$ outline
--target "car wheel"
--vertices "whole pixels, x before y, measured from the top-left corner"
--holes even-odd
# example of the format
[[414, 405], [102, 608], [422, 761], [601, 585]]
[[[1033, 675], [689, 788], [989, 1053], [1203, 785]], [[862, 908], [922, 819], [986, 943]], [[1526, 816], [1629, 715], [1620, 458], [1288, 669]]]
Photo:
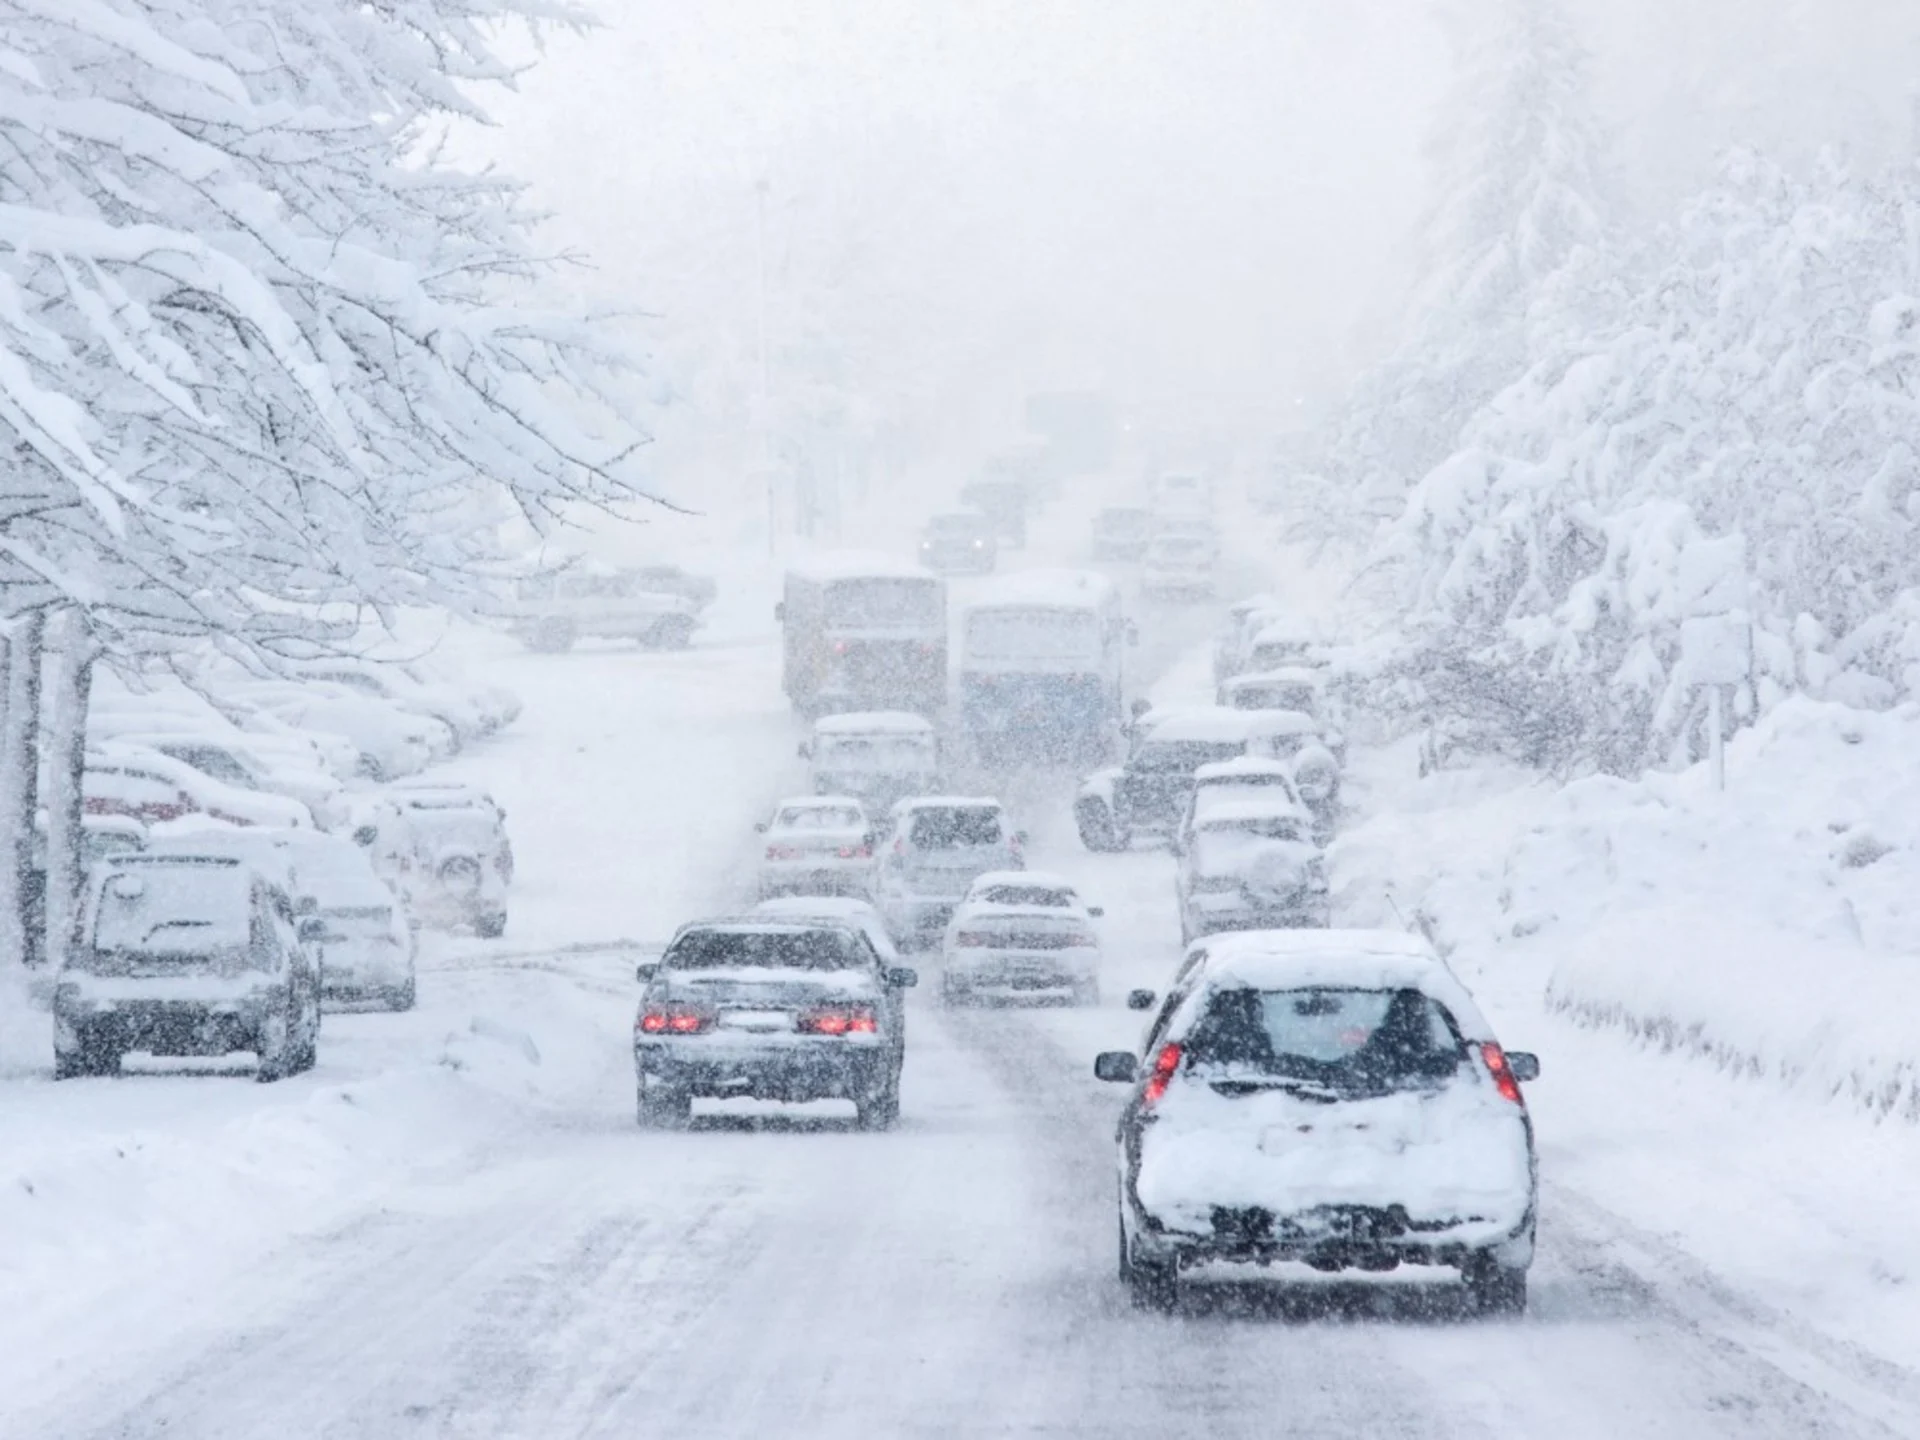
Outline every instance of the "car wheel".
[[1124, 1222], [1120, 1222], [1118, 1232], [1119, 1276], [1134, 1308], [1164, 1312], [1172, 1310], [1178, 1298], [1177, 1266], [1171, 1261], [1141, 1261], [1131, 1253]]
[[394, 1011], [408, 1011], [415, 1007], [416, 999], [416, 982], [414, 977], [410, 976], [403, 984], [389, 989], [385, 995], [387, 1009]]
[[684, 1129], [691, 1122], [691, 1096], [684, 1091], [665, 1084], [652, 1084], [642, 1081], [638, 1091], [638, 1121], [643, 1128], [658, 1129]]
[[1112, 853], [1124, 848], [1111, 809], [1105, 802], [1089, 796], [1077, 802], [1075, 806], [1076, 827], [1084, 848], [1093, 853]]
[[83, 1077], [113, 1075], [118, 1073], [121, 1059], [119, 1051], [90, 1042], [83, 1036], [81, 1045], [73, 1051], [56, 1050], [54, 1057], [54, 1080], [60, 1080]]
[[503, 935], [507, 922], [505, 912], [480, 916], [475, 922], [475, 932], [481, 938], [498, 938]]
[[865, 1099], [856, 1101], [856, 1128], [867, 1131], [885, 1130], [891, 1127], [899, 1116], [899, 1103], [897, 1083], [890, 1083], [886, 1088], [869, 1094]]
[[294, 1072], [297, 1058], [294, 1024], [289, 1001], [289, 1011], [269, 1016], [263, 1023], [256, 1039], [256, 1052], [258, 1056], [257, 1082], [273, 1084]]
[[1478, 1309], [1481, 1314], [1516, 1316], [1524, 1313], [1527, 1307], [1528, 1289], [1528, 1273], [1526, 1269], [1504, 1266], [1489, 1256], [1481, 1256], [1464, 1269], [1462, 1277]]
[[662, 622], [655, 631], [654, 642], [659, 648], [669, 650], [685, 650], [690, 646], [694, 630], [693, 622], [685, 617], [673, 617]]

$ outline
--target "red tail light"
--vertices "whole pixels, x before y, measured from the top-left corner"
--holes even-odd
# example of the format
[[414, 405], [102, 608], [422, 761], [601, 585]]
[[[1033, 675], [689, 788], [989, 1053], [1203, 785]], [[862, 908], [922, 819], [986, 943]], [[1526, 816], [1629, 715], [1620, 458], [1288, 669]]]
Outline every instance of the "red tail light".
[[873, 1011], [864, 1007], [852, 1007], [844, 1009], [823, 1009], [802, 1014], [798, 1022], [798, 1029], [804, 1033], [824, 1035], [869, 1034], [877, 1033], [877, 1020]]
[[1177, 1043], [1168, 1043], [1162, 1047], [1156, 1056], [1142, 1092], [1142, 1104], [1148, 1107], [1156, 1105], [1166, 1092], [1183, 1058], [1183, 1047]]
[[990, 946], [993, 942], [992, 937], [983, 932], [960, 931], [955, 938], [955, 947], [978, 948]]
[[843, 656], [848, 652], [848, 642], [844, 640], [839, 640], [834, 642], [832, 647], [835, 654]]
[[702, 1033], [713, 1026], [713, 1016], [688, 1006], [669, 1005], [662, 1007], [649, 1007], [640, 1014], [636, 1028], [642, 1033], [653, 1035], [681, 1035]]
[[787, 861], [801, 859], [803, 852], [795, 847], [779, 845], [769, 845], [766, 850], [766, 859], [772, 861]]
[[842, 859], [871, 858], [871, 847], [864, 845], [859, 846], [842, 846], [837, 851], [837, 856]]
[[1481, 1043], [1480, 1049], [1482, 1056], [1502, 1098], [1512, 1103], [1524, 1106], [1524, 1099], [1518, 1082], [1513, 1073], [1501, 1046], [1491, 1041]]

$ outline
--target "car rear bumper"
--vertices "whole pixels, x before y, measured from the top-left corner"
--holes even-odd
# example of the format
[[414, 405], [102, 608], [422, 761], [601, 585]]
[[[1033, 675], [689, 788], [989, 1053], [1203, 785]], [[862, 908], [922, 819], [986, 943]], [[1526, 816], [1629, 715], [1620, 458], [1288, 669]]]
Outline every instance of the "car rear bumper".
[[725, 1038], [707, 1036], [681, 1041], [635, 1042], [636, 1071], [644, 1083], [695, 1097], [763, 1099], [796, 1102], [824, 1099], [861, 1099], [884, 1087], [891, 1078], [894, 1057], [890, 1048], [876, 1039], [871, 1043], [843, 1040], [786, 1042], [767, 1045], [730, 1044]]
[[142, 1051], [161, 1056], [213, 1056], [256, 1049], [268, 1015], [286, 1010], [287, 994], [284, 989], [263, 989], [243, 998], [139, 1000], [119, 999], [90, 1001], [56, 998], [54, 1009], [55, 1050]]
[[1141, 1253], [1189, 1267], [1214, 1262], [1266, 1264], [1297, 1262], [1323, 1270], [1385, 1270], [1401, 1264], [1462, 1267], [1491, 1251], [1503, 1266], [1524, 1268], [1531, 1263], [1534, 1241], [1534, 1204], [1531, 1196], [1516, 1196], [1474, 1208], [1480, 1213], [1464, 1216], [1426, 1214], [1398, 1203], [1371, 1205], [1331, 1204], [1283, 1216], [1259, 1207], [1215, 1207], [1203, 1215], [1190, 1212], [1158, 1218], [1132, 1200], [1134, 1245]]
[[1029, 996], [1072, 991], [1093, 982], [1097, 975], [1097, 952], [1087, 949], [1031, 952], [1011, 952], [984, 950], [956, 950], [945, 957], [943, 987], [968, 993], [1000, 993], [1012, 996]]
[[761, 870], [758, 887], [761, 899], [783, 895], [831, 895], [865, 897], [870, 892], [871, 866], [865, 862], [769, 865]]

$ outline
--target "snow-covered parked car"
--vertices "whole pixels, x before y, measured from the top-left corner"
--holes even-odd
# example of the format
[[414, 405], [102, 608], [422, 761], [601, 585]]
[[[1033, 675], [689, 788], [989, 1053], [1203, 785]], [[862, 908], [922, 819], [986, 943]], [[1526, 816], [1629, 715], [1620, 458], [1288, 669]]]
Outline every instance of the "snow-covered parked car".
[[500, 726], [499, 708], [455, 686], [423, 678], [404, 665], [345, 658], [308, 661], [296, 667], [300, 680], [322, 683], [380, 700], [402, 711], [426, 715], [443, 723], [452, 733], [457, 744], [463, 746], [490, 734]]
[[770, 820], [755, 826], [765, 843], [758, 869], [758, 891], [762, 899], [785, 894], [867, 895], [871, 888], [874, 836], [872, 825], [859, 801], [847, 795], [795, 797], [778, 803]]
[[319, 832], [208, 827], [183, 832], [177, 825], [152, 840], [149, 852], [156, 855], [232, 857], [248, 864], [288, 891], [298, 920], [318, 916], [326, 929], [314, 937], [323, 998], [333, 1001], [375, 1002], [396, 1010], [411, 1009], [415, 998], [416, 939], [399, 895], [377, 876], [365, 850], [343, 837]]
[[1276, 788], [1259, 800], [1218, 801], [1199, 808], [1181, 845], [1176, 880], [1183, 943], [1220, 931], [1322, 926], [1330, 924], [1330, 902], [1324, 855], [1313, 837], [1313, 816]]
[[900, 799], [931, 792], [938, 788], [939, 750], [935, 726], [924, 717], [906, 712], [882, 711], [878, 712], [846, 712], [825, 716], [814, 722], [810, 738], [800, 746], [800, 757], [809, 761], [811, 786], [817, 794], [851, 795], [860, 799], [874, 814], [882, 813]]
[[905, 1036], [894, 1018], [901, 1013], [888, 994], [917, 984], [915, 971], [887, 963], [856, 924], [748, 917], [698, 922], [681, 928], [657, 961], [638, 966], [642, 989], [634, 1030], [639, 1121], [648, 1127], [686, 1124], [694, 1097], [743, 1098], [796, 1102], [836, 1098], [853, 1102], [861, 1129], [886, 1128], [897, 1116]]
[[116, 745], [137, 745], [199, 770], [215, 780], [237, 789], [281, 796], [305, 806], [320, 829], [338, 830], [350, 816], [346, 793], [338, 780], [321, 764], [317, 752], [309, 748], [304, 755], [295, 750], [281, 750], [275, 743], [254, 743], [234, 732], [199, 733], [189, 732], [119, 733], [111, 738]]
[[1074, 892], [1059, 883], [1029, 886], [1016, 883], [1020, 874], [997, 872], [984, 878], [956, 908], [943, 937], [940, 996], [948, 1004], [981, 999], [1016, 1000], [1062, 999], [1084, 1005], [1098, 1004], [1102, 963], [1101, 948], [1088, 911], [1076, 899], [1058, 903]]
[[450, 726], [436, 717], [396, 707], [387, 701], [340, 687], [320, 683], [300, 684], [283, 681], [257, 681], [237, 683], [223, 698], [264, 713], [301, 730], [342, 736], [355, 750], [354, 773], [361, 778], [384, 782], [417, 774], [429, 764], [452, 754], [458, 744]]
[[582, 638], [631, 640], [647, 648], [682, 649], [690, 643], [712, 594], [690, 583], [697, 579], [674, 567], [656, 566], [622, 569], [580, 561], [560, 572], [525, 578], [518, 583], [508, 613], [510, 630], [530, 649], [546, 652], [565, 652]]
[[324, 925], [317, 917], [297, 922], [288, 894], [238, 858], [121, 855], [104, 863], [89, 892], [83, 942], [71, 948], [53, 990], [55, 1078], [116, 1073], [126, 1053], [145, 1052], [160, 1056], [217, 1056], [249, 1050], [258, 1057], [258, 1079], [275, 1080], [314, 1064], [320, 1023], [320, 984], [311, 949]]
[[1097, 1077], [1134, 1086], [1118, 1126], [1120, 1275], [1136, 1304], [1171, 1307], [1183, 1271], [1209, 1262], [1301, 1262], [1325, 1272], [1385, 1272], [1403, 1265], [1456, 1267], [1481, 1309], [1509, 1313], [1524, 1310], [1534, 1243], [1537, 1185], [1533, 1130], [1521, 1086], [1539, 1074], [1535, 1056], [1505, 1051], [1463, 986], [1423, 941], [1396, 931], [1297, 931], [1226, 935], [1194, 944], [1148, 1031], [1142, 1053], [1108, 1052], [1096, 1061]]
[[83, 807], [88, 815], [123, 815], [148, 824], [200, 814], [231, 825], [300, 828], [314, 828], [314, 816], [303, 802], [285, 796], [231, 785], [190, 764], [139, 745], [108, 742], [88, 751], [82, 782]]
[[428, 786], [413, 794], [396, 786], [358, 817], [352, 838], [367, 851], [375, 873], [402, 896], [410, 915], [429, 927], [444, 929], [467, 927], [485, 939], [504, 934], [508, 916], [508, 888], [515, 862], [504, 824], [504, 812], [495, 806], [477, 804], [466, 794], [443, 794]]
[[1170, 846], [1178, 855], [1186, 848], [1195, 821], [1217, 805], [1263, 800], [1289, 808], [1303, 804], [1294, 784], [1292, 767], [1287, 762], [1259, 756], [1242, 756], [1200, 767], [1194, 775], [1194, 783], [1185, 812], [1170, 838]]
[[989, 872], [1024, 868], [1024, 835], [1014, 830], [999, 801], [983, 797], [920, 796], [896, 803], [878, 837], [874, 895], [897, 941], [903, 947], [930, 944], [940, 936], [976, 877]]

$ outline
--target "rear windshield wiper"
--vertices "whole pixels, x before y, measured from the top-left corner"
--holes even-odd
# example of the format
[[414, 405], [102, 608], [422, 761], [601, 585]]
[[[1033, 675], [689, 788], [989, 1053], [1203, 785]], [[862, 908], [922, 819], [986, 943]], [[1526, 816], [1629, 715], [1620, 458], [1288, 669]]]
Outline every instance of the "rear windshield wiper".
[[1211, 1081], [1210, 1086], [1216, 1093], [1229, 1098], [1241, 1098], [1266, 1091], [1281, 1090], [1300, 1099], [1321, 1103], [1332, 1103], [1342, 1098], [1339, 1092], [1320, 1082], [1305, 1079], [1286, 1077], [1263, 1077], [1259, 1078], [1224, 1078]]

